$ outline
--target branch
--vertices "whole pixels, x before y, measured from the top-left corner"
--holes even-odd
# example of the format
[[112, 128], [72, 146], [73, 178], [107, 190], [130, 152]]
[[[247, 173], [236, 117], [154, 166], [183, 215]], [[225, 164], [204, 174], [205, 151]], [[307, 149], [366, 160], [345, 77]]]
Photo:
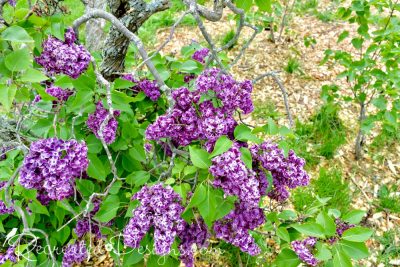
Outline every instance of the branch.
[[92, 19], [97, 18], [102, 18], [108, 21], [119, 31], [127, 38], [134, 43], [137, 48], [139, 53], [144, 61], [146, 61], [146, 65], [151, 73], [152, 73], [155, 79], [160, 87], [165, 88], [165, 83], [156, 69], [152, 61], [148, 59], [148, 55], [144, 47], [142, 42], [139, 37], [122, 24], [122, 22], [112, 14], [102, 10], [94, 9], [88, 9], [86, 13], [82, 16], [74, 21], [73, 28], [76, 34], [80, 25]]
[[256, 78], [252, 80], [253, 85], [254, 84], [266, 77], [272, 77], [274, 80], [278, 85], [282, 93], [286, 111], [288, 117], [289, 123], [290, 128], [293, 128], [293, 120], [289, 105], [288, 99], [288, 95], [286, 90], [283, 84], [279, 78], [276, 71], [272, 71], [263, 74]]

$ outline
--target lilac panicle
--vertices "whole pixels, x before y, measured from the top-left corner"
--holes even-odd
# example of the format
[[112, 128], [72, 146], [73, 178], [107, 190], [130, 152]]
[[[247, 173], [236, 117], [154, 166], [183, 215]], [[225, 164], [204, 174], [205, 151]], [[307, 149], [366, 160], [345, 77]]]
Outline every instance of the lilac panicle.
[[255, 207], [244, 202], [240, 202], [242, 203], [237, 203], [235, 209], [223, 218], [215, 222], [213, 228], [216, 234], [216, 237], [222, 239], [231, 244], [238, 247], [244, 252], [248, 253], [253, 256], [259, 254], [261, 251], [253, 238], [249, 233], [249, 230], [252, 230], [261, 225], [265, 222], [263, 210], [258, 207]]
[[48, 75], [61, 74], [67, 75], [74, 79], [78, 77], [88, 68], [91, 58], [91, 56], [84, 46], [75, 44], [76, 36], [71, 27], [66, 32], [64, 36], [65, 40], [64, 42], [56, 38], [51, 36], [42, 43], [43, 50], [40, 56], [35, 58], [36, 62], [40, 65], [44, 67]]
[[298, 240], [291, 242], [291, 245], [295, 253], [298, 255], [299, 259], [305, 263], [310, 266], [316, 266], [318, 265], [318, 261], [311, 252], [310, 250], [314, 248], [316, 244], [317, 239], [314, 237], [309, 237], [303, 240]]
[[164, 187], [160, 184], [157, 184], [150, 187], [145, 186], [131, 198], [140, 201], [141, 205], [133, 211], [133, 216], [123, 231], [124, 239], [124, 244], [133, 248], [138, 248], [141, 240], [152, 225], [154, 228], [155, 253], [159, 255], [165, 255], [169, 253], [176, 235], [184, 229], [185, 223], [181, 217], [180, 217], [184, 209], [180, 203], [181, 199], [179, 195], [173, 191], [173, 190], [170, 186]]
[[[89, 115], [86, 123], [89, 128], [95, 134], [98, 139], [100, 139], [99, 132], [101, 126], [103, 122], [107, 117], [109, 113], [103, 106], [102, 102], [100, 101], [96, 104], [96, 108], [95, 112]], [[116, 137], [116, 133], [118, 126], [118, 121], [114, 118], [119, 116], [120, 115], [120, 111], [116, 110], [115, 112], [114, 110], [114, 116], [108, 120], [108, 122], [105, 126], [102, 134], [104, 139], [105, 143], [110, 144], [114, 142]]]
[[65, 90], [59, 87], [53, 86], [46, 88], [46, 93], [56, 98], [60, 101], [64, 102], [68, 100], [68, 99], [73, 93], [73, 91], [69, 90]]
[[194, 245], [198, 248], [207, 247], [208, 243], [207, 241], [210, 236], [207, 229], [206, 225], [202, 219], [198, 219], [190, 224], [186, 223], [184, 229], [179, 233], [179, 237], [181, 241], [179, 246], [180, 256], [181, 261], [185, 264], [186, 267], [194, 267], [194, 259], [193, 255], [194, 251]]
[[88, 255], [85, 243], [82, 239], [82, 241], [77, 241], [73, 244], [68, 245], [65, 250], [62, 262], [62, 267], [71, 267], [75, 265], [75, 264], [79, 264], [83, 262], [87, 257]]
[[15, 246], [10, 246], [4, 254], [0, 254], [0, 265], [4, 264], [8, 260], [14, 263], [18, 262], [17, 261], [17, 255], [15, 253]]
[[153, 101], [157, 101], [158, 99], [161, 95], [159, 86], [158, 86], [156, 81], [152, 81], [147, 79], [138, 80], [134, 78], [132, 74], [127, 74], [122, 77], [123, 79], [136, 83], [136, 85], [131, 88], [134, 91], [143, 91], [147, 97], [148, 97]]
[[271, 172], [273, 179], [273, 189], [268, 194], [269, 197], [278, 201], [285, 201], [289, 196], [289, 192], [286, 188], [295, 188], [299, 186], [305, 186], [309, 184], [310, 177], [304, 169], [305, 160], [297, 156], [293, 150], [290, 150], [286, 159], [283, 150], [278, 147], [278, 145], [269, 141], [266, 141], [259, 145], [255, 145], [250, 148], [251, 154], [252, 152], [253, 163], [257, 168], [261, 168]]
[[7, 207], [5, 203], [3, 202], [5, 201], [0, 200], [0, 215], [5, 214], [12, 214], [14, 211], [14, 207], [10, 206], [11, 207]]
[[207, 48], [202, 48], [194, 52], [193, 56], [192, 54], [192, 59], [193, 59], [203, 64], [205, 64], [205, 59], [208, 55], [209, 53], [209, 49]]
[[81, 173], [85, 171], [88, 165], [87, 152], [87, 147], [84, 142], [80, 143], [75, 140], [70, 140], [66, 141], [55, 138], [49, 138], [36, 141], [31, 144], [29, 153], [25, 158], [20, 173], [20, 177], [19, 181], [21, 185], [28, 189], [37, 189], [41, 199], [45, 201], [49, 199], [54, 200], [61, 200], [73, 195], [74, 179], [81, 176]]

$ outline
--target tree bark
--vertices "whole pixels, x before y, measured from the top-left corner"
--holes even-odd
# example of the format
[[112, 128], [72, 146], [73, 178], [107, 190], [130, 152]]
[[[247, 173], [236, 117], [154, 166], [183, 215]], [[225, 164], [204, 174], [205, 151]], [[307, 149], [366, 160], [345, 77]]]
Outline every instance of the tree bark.
[[[95, 51], [100, 51], [103, 47], [106, 36], [106, 34], [104, 31], [105, 24], [105, 20], [101, 19], [94, 19], [87, 22], [85, 30], [86, 34], [86, 40], [85, 45], [88, 49], [88, 50], [92, 52]], [[106, 4], [107, 4], [106, 0], [88, 0], [88, 7], [98, 9], [102, 10], [106, 10]]]
[[[153, 14], [168, 9], [169, 7], [169, 0], [154, 0], [148, 4], [143, 0], [109, 0], [108, 3], [110, 8], [110, 12], [115, 16], [132, 32], [136, 33], [141, 25]], [[103, 76], [108, 80], [112, 80], [119, 76], [116, 73], [124, 71], [124, 66], [126, 54], [129, 46], [130, 40], [112, 26], [105, 42], [103, 52], [103, 60], [100, 67], [100, 70]]]

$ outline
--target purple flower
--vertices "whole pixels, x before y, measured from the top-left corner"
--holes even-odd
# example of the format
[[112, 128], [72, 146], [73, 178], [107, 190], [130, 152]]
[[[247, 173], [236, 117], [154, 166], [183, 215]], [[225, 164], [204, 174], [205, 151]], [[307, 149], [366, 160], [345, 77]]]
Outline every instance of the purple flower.
[[137, 92], [142, 91], [153, 101], [157, 101], [161, 94], [160, 89], [157, 84], [156, 81], [152, 81], [145, 79], [140, 80], [140, 81], [134, 78], [133, 75], [129, 74], [125, 75], [121, 78], [135, 83], [138, 84], [131, 88], [132, 90]]
[[249, 230], [253, 230], [257, 227], [261, 225], [265, 222], [263, 211], [259, 207], [255, 207], [244, 202], [236, 204], [236, 208], [223, 218], [220, 220], [216, 221], [213, 228], [216, 234], [216, 237], [222, 239], [231, 244], [238, 247], [244, 252], [248, 253], [253, 256], [258, 255], [261, 251], [253, 238], [249, 233]]
[[260, 191], [260, 182], [255, 172], [247, 168], [241, 159], [241, 153], [237, 144], [234, 144], [228, 151], [216, 157], [212, 161], [212, 165], [210, 168], [210, 172], [214, 177], [213, 185], [218, 188], [222, 188], [226, 195], [234, 195], [238, 196], [240, 201], [244, 202], [248, 205], [251, 205], [257, 208], [262, 194]]
[[190, 224], [185, 223], [185, 226], [182, 232], [179, 233], [179, 237], [181, 241], [179, 246], [180, 256], [181, 261], [185, 264], [186, 267], [193, 267], [194, 265], [193, 250], [193, 246], [196, 246], [198, 248], [207, 247], [208, 245], [207, 240], [210, 236], [208, 232], [207, 227], [202, 219], [198, 219]]
[[13, 7], [17, 6], [16, 5], [16, 0], [8, 0], [9, 5], [11, 5]]
[[17, 257], [15, 253], [15, 246], [10, 246], [4, 254], [0, 254], [0, 265], [1, 265], [7, 262], [8, 260], [14, 263], [18, 262], [17, 261]]
[[56, 98], [60, 101], [64, 102], [68, 100], [68, 99], [73, 93], [73, 91], [69, 90], [63, 90], [63, 89], [59, 87], [52, 86], [45, 89], [46, 93]]
[[101, 238], [102, 236], [99, 226], [96, 221], [92, 221], [88, 218], [83, 218], [85, 219], [78, 220], [74, 229], [74, 231], [79, 238], [82, 238], [85, 234], [90, 232], [96, 236], [97, 238]]
[[66, 141], [55, 138], [37, 140], [31, 144], [29, 153], [25, 158], [20, 173], [20, 177], [19, 181], [21, 185], [28, 189], [38, 189], [38, 198], [42, 203], [46, 202], [50, 199], [55, 200], [60, 200], [69, 197], [73, 194], [74, 179], [80, 176], [86, 169], [88, 165], [87, 154], [87, 147], [84, 142], [80, 143], [75, 140]]
[[269, 197], [278, 201], [285, 201], [289, 196], [288, 188], [292, 189], [301, 186], [305, 186], [309, 184], [309, 177], [306, 171], [304, 170], [305, 160], [296, 156], [294, 151], [290, 150], [287, 159], [284, 155], [283, 150], [279, 148], [277, 144], [267, 141], [259, 145], [255, 145], [250, 148], [253, 160], [253, 165], [260, 169], [264, 169], [271, 172], [273, 179], [273, 189], [268, 194]]
[[310, 250], [314, 248], [317, 240], [315, 237], [309, 237], [301, 241], [299, 240], [298, 240], [291, 242], [291, 245], [295, 253], [298, 255], [299, 259], [308, 265], [313, 266], [317, 266], [318, 262], [318, 261], [311, 252]]
[[69, 76], [74, 79], [78, 77], [88, 68], [91, 58], [90, 53], [81, 45], [74, 44], [75, 38], [76, 40], [75, 34], [71, 28], [66, 31], [65, 36], [65, 42], [51, 36], [42, 43], [43, 50], [42, 54], [38, 57], [35, 58], [36, 62], [45, 68], [47, 74], [52, 75], [61, 73]]
[[192, 59], [193, 59], [203, 64], [205, 64], [205, 59], [208, 55], [209, 53], [209, 49], [207, 48], [204, 48], [200, 49], [194, 52], [193, 56], [192, 54]]
[[0, 215], [5, 214], [12, 214], [14, 211], [14, 207], [10, 206], [9, 209], [4, 202], [5, 201], [0, 200]]
[[34, 98], [33, 103], [36, 103], [40, 101], [41, 100], [41, 96], [40, 95], [36, 95]]
[[153, 225], [154, 229], [155, 253], [159, 255], [165, 255], [169, 253], [176, 235], [184, 229], [185, 225], [184, 220], [180, 217], [184, 209], [180, 203], [181, 199], [179, 195], [169, 186], [164, 188], [160, 183], [150, 187], [145, 186], [131, 198], [141, 201], [141, 205], [133, 211], [133, 216], [123, 231], [124, 239], [124, 244], [133, 248], [138, 248], [141, 240]]
[[65, 250], [62, 262], [62, 267], [71, 267], [82, 262], [86, 259], [88, 255], [85, 243], [82, 239], [82, 241], [77, 241], [76, 243], [68, 245]]
[[[87, 121], [87, 125], [92, 131], [96, 136], [99, 139], [101, 139], [99, 135], [99, 131], [101, 126], [103, 122], [107, 117], [109, 113], [108, 110], [104, 109], [103, 105], [101, 101], [99, 101], [96, 106], [96, 109], [94, 113], [90, 114]], [[115, 112], [114, 110], [114, 116], [109, 119], [107, 125], [105, 125], [103, 132], [103, 136], [105, 143], [110, 144], [114, 142], [116, 137], [116, 133], [118, 126], [118, 122], [114, 117], [117, 117], [120, 115], [120, 111], [116, 110]]]

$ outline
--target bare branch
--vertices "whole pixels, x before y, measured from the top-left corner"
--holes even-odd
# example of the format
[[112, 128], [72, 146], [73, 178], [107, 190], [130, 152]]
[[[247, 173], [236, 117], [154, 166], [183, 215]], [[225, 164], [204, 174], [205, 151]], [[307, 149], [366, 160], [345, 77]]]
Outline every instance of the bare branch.
[[148, 55], [144, 47], [142, 42], [138, 36], [132, 32], [126, 27], [124, 25], [120, 20], [110, 13], [102, 10], [94, 9], [88, 9], [88, 11], [82, 16], [74, 21], [73, 26], [75, 32], [77, 32], [80, 25], [92, 19], [97, 18], [102, 18], [109, 21], [112, 25], [132, 42], [134, 43], [137, 48], [139, 53], [144, 61], [146, 61], [146, 65], [151, 73], [152, 73], [159, 86], [165, 88], [165, 83], [156, 69], [152, 61], [148, 59]]
[[272, 72], [267, 72], [252, 80], [253, 85], [254, 84], [266, 77], [272, 77], [279, 87], [282, 93], [286, 111], [288, 117], [289, 123], [290, 128], [293, 128], [293, 120], [289, 105], [288, 99], [288, 95], [286, 90], [283, 84], [279, 78], [276, 71], [270, 71]]

